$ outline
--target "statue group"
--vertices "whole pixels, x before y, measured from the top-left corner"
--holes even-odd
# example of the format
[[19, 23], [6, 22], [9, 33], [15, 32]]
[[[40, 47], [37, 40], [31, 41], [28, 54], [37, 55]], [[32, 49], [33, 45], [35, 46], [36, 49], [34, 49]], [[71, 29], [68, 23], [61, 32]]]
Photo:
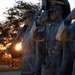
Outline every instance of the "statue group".
[[[25, 19], [25, 24], [23, 28], [20, 31], [20, 32], [22, 39], [22, 44], [23, 48], [22, 53], [22, 60], [21, 71], [21, 75], [75, 75], [74, 72], [74, 67], [75, 47], [75, 21], [73, 21], [75, 18], [75, 9], [73, 9], [72, 13], [70, 10], [70, 5], [68, 1], [69, 0], [42, 0], [42, 7], [36, 12], [29, 11], [24, 14], [23, 15], [24, 21]], [[10, 46], [8, 49], [11, 48]]]

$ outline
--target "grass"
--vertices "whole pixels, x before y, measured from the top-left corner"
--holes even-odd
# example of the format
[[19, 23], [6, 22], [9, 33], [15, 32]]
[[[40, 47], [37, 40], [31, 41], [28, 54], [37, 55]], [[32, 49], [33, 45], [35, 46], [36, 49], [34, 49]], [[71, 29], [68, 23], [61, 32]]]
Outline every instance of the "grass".
[[11, 71], [20, 71], [20, 68], [16, 67], [12, 67], [14, 68], [0, 68], [0, 72], [4, 72]]

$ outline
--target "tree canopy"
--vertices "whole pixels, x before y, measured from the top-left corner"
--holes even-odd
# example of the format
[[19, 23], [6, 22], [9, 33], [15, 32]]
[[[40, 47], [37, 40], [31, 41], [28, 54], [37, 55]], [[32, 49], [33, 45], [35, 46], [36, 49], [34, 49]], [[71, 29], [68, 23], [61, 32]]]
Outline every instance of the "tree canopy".
[[[27, 10], [34, 10], [37, 11], [39, 7], [38, 7], [39, 5], [37, 6], [37, 5], [34, 5], [32, 3], [27, 3], [22, 1], [18, 1], [18, 2], [16, 2], [16, 5], [13, 6], [13, 7], [7, 10], [6, 12], [3, 13], [7, 16], [7, 18], [6, 21], [2, 23], [0, 23], [0, 44], [2, 44], [3, 46], [7, 46], [8, 44], [11, 43], [16, 36], [16, 35], [20, 28], [21, 28], [21, 25], [23, 25], [24, 24], [24, 20], [22, 18], [22, 14], [25, 13], [25, 11], [27, 11]], [[39, 3], [38, 4], [39, 4]]]

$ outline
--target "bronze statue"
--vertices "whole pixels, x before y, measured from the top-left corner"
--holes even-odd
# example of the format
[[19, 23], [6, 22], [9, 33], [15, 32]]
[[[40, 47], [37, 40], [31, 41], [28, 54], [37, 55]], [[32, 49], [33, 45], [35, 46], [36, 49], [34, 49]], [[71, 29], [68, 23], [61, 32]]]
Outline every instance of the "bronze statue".
[[[14, 47], [18, 41], [20, 39], [21, 39], [22, 45], [22, 51], [21, 49], [22, 58], [21, 71], [21, 75], [34, 75], [34, 67], [35, 59], [36, 55], [35, 57], [36, 53], [35, 55], [36, 51], [35, 49], [37, 48], [35, 48], [36, 46], [35, 42], [32, 40], [31, 41], [30, 34], [34, 19], [35, 11], [30, 11], [30, 10], [26, 12], [22, 15], [23, 20], [24, 18], [25, 24], [19, 31], [16, 37], [13, 41], [11, 45], [9, 46], [8, 51], [10, 54], [14, 53]], [[16, 55], [15, 54], [15, 56], [16, 56]]]
[[34, 75], [34, 68], [35, 58], [36, 48], [36, 44], [32, 39], [31, 41], [30, 35], [31, 29], [33, 25], [33, 20], [35, 13], [36, 12], [29, 11], [27, 12], [23, 15], [23, 16], [25, 20], [25, 24], [28, 25], [28, 26], [26, 30], [23, 34], [22, 39], [22, 49], [23, 47], [22, 54], [22, 60], [21, 71], [21, 75]]
[[[75, 57], [75, 50], [74, 49], [75, 48], [75, 34], [74, 33], [75, 33], [75, 21], [74, 22], [72, 22], [73, 19], [75, 19], [75, 9], [73, 9], [73, 10], [62, 23], [59, 28], [56, 37], [57, 40], [63, 42], [63, 48], [64, 48], [64, 51], [63, 51], [63, 60], [62, 60], [62, 64], [60, 69], [60, 75], [63, 75], [65, 73], [69, 75], [71, 75], [72, 73], [73, 62]], [[62, 34], [63, 36], [61, 36]], [[61, 30], [61, 31], [60, 30]], [[59, 31], [60, 31], [60, 32]], [[69, 65], [69, 66], [68, 65]], [[74, 71], [74, 70], [73, 71]], [[69, 72], [68, 72], [69, 71]]]
[[[71, 23], [71, 20], [69, 21], [65, 21], [66, 20], [67, 17], [70, 13], [70, 6], [68, 0], [42, 0], [42, 3], [46, 6], [44, 7], [43, 5], [42, 10], [44, 10], [43, 14], [44, 13], [45, 13], [47, 17], [44, 22], [45, 22], [41, 27], [40, 22], [40, 20], [43, 20], [42, 19], [43, 17], [40, 19], [40, 18], [42, 14], [40, 15], [38, 20], [36, 20], [33, 26], [32, 31], [32, 37], [36, 42], [37, 46], [36, 53], [37, 51], [36, 56], [37, 56], [36, 59], [35, 67], [37, 73], [40, 69], [41, 71], [41, 67], [43, 69], [42, 72], [43, 70], [42, 74], [45, 75], [71, 75], [72, 73], [73, 64], [74, 56], [72, 53], [74, 51], [73, 47], [74, 49], [75, 45], [73, 43], [75, 42], [70, 41], [72, 42], [66, 41], [67, 42], [61, 41], [60, 41], [56, 38], [58, 31], [60, 27], [64, 21], [66, 22], [64, 23], [68, 25]], [[43, 2], [46, 1], [46, 4]]]
[[[13, 51], [13, 47], [12, 46], [14, 46], [20, 37], [21, 35], [23, 40], [22, 43], [22, 48], [23, 46], [22, 55], [22, 62], [21, 75], [52, 75], [72, 75], [72, 71], [74, 58], [75, 57], [74, 55], [75, 51], [74, 34], [75, 29], [74, 28], [75, 22], [71, 23], [72, 19], [75, 19], [75, 14], [74, 16], [75, 10], [75, 8], [73, 12], [70, 11], [70, 6], [68, 0], [42, 0], [42, 6], [38, 12], [34, 15], [35, 11], [34, 13], [30, 12], [25, 13], [23, 16], [23, 17], [25, 20], [25, 25], [19, 32], [15, 40], [11, 46], [8, 49], [12, 49], [10, 50], [11, 52]], [[71, 15], [68, 14], [72, 13], [71, 14]], [[64, 38], [61, 37], [65, 36], [64, 37]], [[42, 11], [43, 9], [43, 13]]]

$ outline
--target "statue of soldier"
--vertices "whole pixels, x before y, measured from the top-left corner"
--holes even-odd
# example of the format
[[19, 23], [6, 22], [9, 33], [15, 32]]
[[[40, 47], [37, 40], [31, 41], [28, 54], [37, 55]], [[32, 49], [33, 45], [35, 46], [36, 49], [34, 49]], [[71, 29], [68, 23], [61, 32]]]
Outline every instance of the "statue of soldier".
[[[73, 52], [72, 47], [73, 46], [70, 41], [71, 46], [67, 43], [69, 42], [60, 41], [56, 39], [56, 36], [58, 32], [58, 30], [61, 25], [69, 14], [70, 12], [70, 6], [68, 0], [46, 0], [46, 10], [43, 11], [46, 12], [48, 18], [47, 19], [46, 21], [45, 19], [45, 25], [41, 26], [37, 24], [41, 24], [36, 22], [38, 21], [35, 22], [35, 23], [32, 29], [33, 29], [32, 36], [35, 41], [37, 41], [37, 50], [36, 48], [37, 52], [36, 50], [37, 54], [36, 52], [37, 55], [36, 60], [37, 62], [35, 64], [36, 68], [36, 72], [38, 72], [40, 70], [41, 66], [44, 68], [42, 68], [43, 70], [42, 74], [45, 75], [71, 75], [72, 73], [73, 61], [73, 57], [74, 59], [72, 52], [73, 54], [72, 50]], [[67, 24], [68, 26], [69, 21]], [[43, 67], [42, 65], [43, 64]]]
[[[75, 58], [75, 21], [73, 21], [75, 19], [75, 7], [72, 11], [68, 16], [62, 23], [60, 26], [58, 30], [57, 35], [56, 35], [56, 38], [59, 41], [63, 42], [63, 48], [64, 48], [64, 51], [63, 51], [63, 60], [62, 60], [62, 64], [60, 69], [61, 72], [60, 72], [61, 75], [63, 75], [64, 73], [63, 71], [65, 71], [66, 68], [67, 68], [67, 65], [70, 72], [67, 73], [66, 71], [67, 74], [69, 75], [68, 73], [70, 73], [71, 74], [71, 71], [72, 71], [72, 65], [73, 65], [73, 72], [72, 75], [74, 75], [74, 68], [75, 66], [74, 65], [75, 65], [75, 59], [74, 58]], [[70, 60], [73, 60], [70, 62]], [[64, 64], [66, 65], [64, 66]], [[69, 64], [69, 66], [67, 64]], [[73, 63], [74, 60], [74, 63]], [[63, 36], [62, 36], [63, 35]], [[68, 60], [68, 61], [67, 61]], [[64, 69], [65, 68], [65, 69]], [[62, 70], [63, 69], [63, 70]], [[68, 71], [68, 70], [67, 71]]]
[[[21, 71], [21, 75], [34, 75], [34, 67], [35, 59], [36, 55], [35, 57], [36, 53], [35, 55], [36, 51], [36, 49], [35, 51], [36, 47], [35, 49], [36, 45], [35, 41], [31, 40], [30, 35], [31, 30], [33, 23], [34, 19], [35, 11], [31, 10], [27, 10], [22, 16], [22, 17], [24, 20], [25, 25], [20, 29], [16, 37], [12, 43], [9, 47], [8, 49], [9, 51], [8, 52], [12, 54], [13, 52], [14, 54], [14, 47], [20, 38], [21, 37], [22, 42], [21, 40], [22, 44], [22, 49], [21, 54], [22, 52], [22, 58]], [[15, 54], [15, 56], [16, 56], [16, 55]]]
[[21, 71], [21, 75], [34, 75], [34, 66], [36, 55], [35, 57], [36, 53], [36, 44], [32, 39], [31, 41], [30, 35], [31, 29], [33, 25], [33, 20], [34, 22], [33, 18], [34, 20], [35, 12], [33, 11], [30, 11], [26, 12], [23, 16], [23, 17], [25, 21], [25, 25], [27, 25], [28, 26], [26, 30], [23, 34], [22, 39], [22, 49], [23, 47], [22, 54], [22, 60]]

